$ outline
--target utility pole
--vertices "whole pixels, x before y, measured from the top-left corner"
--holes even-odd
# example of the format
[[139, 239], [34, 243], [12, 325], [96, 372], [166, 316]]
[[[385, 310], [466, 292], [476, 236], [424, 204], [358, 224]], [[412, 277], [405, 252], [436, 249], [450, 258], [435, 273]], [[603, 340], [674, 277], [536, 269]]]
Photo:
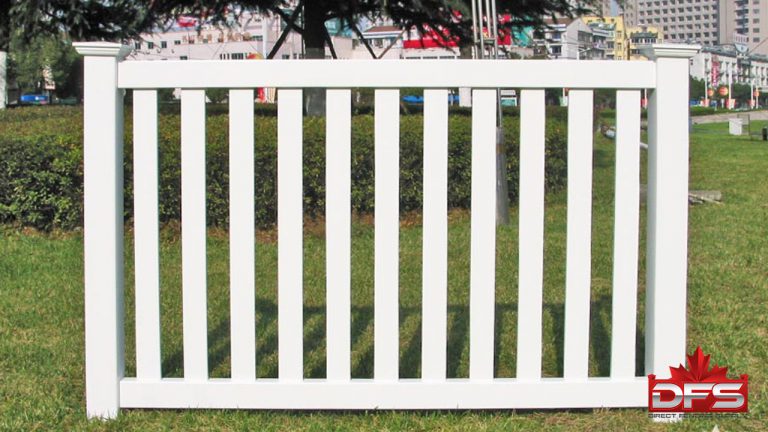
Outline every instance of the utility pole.
[[[472, 0], [472, 20], [473, 24], [474, 58], [486, 58], [499, 59], [498, 30], [498, 18], [495, 0]], [[506, 168], [507, 162], [504, 143], [500, 92], [501, 88], [497, 90], [496, 166], [496, 217], [497, 225], [506, 225], [510, 224], [508, 185]], [[489, 52], [485, 52], [488, 44]], [[483, 31], [487, 31], [487, 37]], [[486, 24], [484, 29], [484, 20]]]

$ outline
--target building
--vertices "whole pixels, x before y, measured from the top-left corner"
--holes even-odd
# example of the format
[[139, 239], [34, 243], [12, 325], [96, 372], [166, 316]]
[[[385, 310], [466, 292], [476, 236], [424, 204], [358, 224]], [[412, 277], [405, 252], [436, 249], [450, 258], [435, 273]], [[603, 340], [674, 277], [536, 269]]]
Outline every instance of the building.
[[695, 42], [707, 45], [715, 45], [722, 43], [719, 23], [721, 3], [729, 3], [724, 0], [633, 0], [637, 11], [637, 26], [652, 26], [661, 29], [669, 42], [676, 43]]
[[762, 54], [768, 54], [768, 44], [763, 43], [768, 36], [768, 0], [719, 0], [721, 11], [719, 25], [720, 44], [743, 44], [747, 50]]
[[690, 71], [692, 77], [700, 80], [707, 79], [708, 86], [715, 87], [728, 84], [729, 76], [731, 83], [753, 84], [758, 89], [768, 88], [768, 56], [754, 54], [748, 55], [741, 54], [731, 47], [703, 47], [701, 51], [692, 58]]
[[626, 44], [629, 48], [629, 60], [640, 59], [647, 59], [642, 53], [643, 48], [651, 44], [662, 43], [664, 39], [663, 34], [658, 28], [651, 26], [642, 26], [632, 27], [627, 30], [627, 38], [628, 40]]
[[[582, 19], [560, 18], [556, 20], [548, 19], [544, 21], [544, 28], [534, 31], [533, 37], [535, 46], [535, 53], [550, 59], [591, 59], [600, 54], [594, 48], [594, 33], [588, 24]], [[604, 54], [605, 50], [598, 50]]]
[[590, 16], [592, 17], [581, 17], [594, 31], [597, 28], [603, 29], [609, 33], [605, 41], [606, 46], [605, 59], [624, 60], [628, 59], [627, 34], [625, 30], [625, 19], [621, 16]]
[[707, 105], [719, 103], [724, 106], [734, 106], [734, 99], [726, 99], [719, 95], [718, 89], [724, 87], [728, 89], [728, 94], [733, 94], [732, 85], [737, 84], [750, 85], [752, 96], [748, 106], [754, 106], [760, 93], [768, 89], [768, 56], [757, 54], [747, 54], [741, 53], [731, 46], [721, 46], [719, 47], [705, 47], [691, 59], [691, 77], [704, 81], [707, 98], [703, 103]]
[[[608, 17], [591, 16], [581, 18], [592, 29], [593, 37], [593, 54], [591, 58], [601, 58], [617, 60], [626, 60], [645, 59], [641, 52], [645, 45], [663, 42], [664, 38], [663, 32], [654, 26], [638, 26], [626, 27], [624, 18], [620, 16]], [[605, 51], [602, 57], [599, 51]]]
[[[229, 27], [204, 24], [198, 26], [197, 18], [180, 17], [168, 30], [142, 34], [140, 38], [132, 42], [134, 49], [127, 59], [132, 60], [209, 60], [215, 59], [234, 60], [266, 58], [284, 28], [284, 24], [279, 17], [272, 18], [255, 14], [244, 13], [239, 21]], [[274, 57], [279, 59], [300, 58], [302, 52], [300, 35], [291, 34]]]
[[729, 45], [740, 44], [747, 51], [768, 55], [768, 43], [764, 43], [768, 37], [768, 0], [632, 0], [637, 10], [637, 24], [657, 27], [663, 31], [668, 41], [675, 43], [695, 42], [706, 46]]

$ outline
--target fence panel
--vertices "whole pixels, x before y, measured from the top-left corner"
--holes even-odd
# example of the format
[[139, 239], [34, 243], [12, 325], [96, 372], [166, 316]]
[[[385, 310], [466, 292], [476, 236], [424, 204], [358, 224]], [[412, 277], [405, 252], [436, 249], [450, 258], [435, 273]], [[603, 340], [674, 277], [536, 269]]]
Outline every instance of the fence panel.
[[[86, 388], [88, 417], [115, 417], [120, 407], [179, 408], [332, 409], [471, 409], [624, 407], [647, 405], [647, 379], [635, 375], [635, 348], [639, 227], [639, 182], [640, 90], [652, 89], [649, 110], [648, 260], [645, 367], [663, 377], [668, 366], [684, 361], [685, 330], [687, 143], [687, 60], [698, 47], [654, 45], [652, 62], [450, 61], [118, 62], [127, 51], [119, 45], [100, 42], [75, 44], [85, 57], [85, 230]], [[399, 378], [399, 270], [400, 92], [401, 87], [424, 87], [424, 182], [421, 379]], [[230, 88], [230, 280], [231, 378], [209, 378], [206, 267], [206, 88]], [[181, 88], [182, 282], [184, 378], [162, 378], [160, 351], [157, 88]], [[351, 128], [351, 90], [355, 86], [375, 89], [374, 146], [374, 302], [373, 379], [351, 379]], [[326, 88], [326, 285], [327, 379], [304, 379], [303, 266], [303, 88]], [[521, 88], [518, 320], [516, 378], [495, 378], [497, 87]], [[593, 89], [617, 89], [617, 122], [611, 368], [609, 377], [589, 376], [592, 197]], [[542, 377], [542, 335], [545, 191], [545, 88], [569, 88], [567, 233], [563, 378]], [[278, 379], [257, 378], [255, 231], [254, 166], [254, 87], [278, 87], [277, 202]], [[448, 310], [448, 88], [472, 87], [471, 213], [469, 255], [469, 378], [447, 378]], [[137, 377], [123, 377], [122, 103], [121, 89], [134, 91]]]

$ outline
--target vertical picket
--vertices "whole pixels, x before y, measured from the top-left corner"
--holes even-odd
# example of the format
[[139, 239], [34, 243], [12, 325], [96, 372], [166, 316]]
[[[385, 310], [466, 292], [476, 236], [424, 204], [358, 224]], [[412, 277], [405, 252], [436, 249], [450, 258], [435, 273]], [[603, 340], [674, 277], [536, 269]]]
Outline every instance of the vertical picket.
[[472, 126], [472, 169], [471, 192], [471, 229], [470, 298], [470, 354], [469, 377], [473, 380], [491, 380], [494, 375], [495, 282], [496, 177], [496, 111], [497, 107], [496, 90], [486, 89], [477, 89], [473, 91]]
[[533, 380], [541, 378], [542, 354], [543, 268], [545, 168], [545, 95], [542, 89], [530, 89], [521, 91], [520, 148], [519, 224], [519, 283], [517, 350], [517, 378], [523, 380]]
[[182, 244], [183, 337], [184, 349], [184, 376], [186, 380], [205, 380], [208, 376], [207, 341], [206, 224], [205, 108], [205, 90], [181, 90], [181, 132]]
[[591, 267], [592, 155], [593, 125], [592, 103], [593, 95], [592, 90], [571, 90], [569, 94], [568, 119], [568, 157], [567, 240], [566, 265], [565, 320], [564, 351], [564, 377], [574, 379], [586, 379], [588, 375], [590, 303]]
[[630, 378], [635, 376], [635, 354], [638, 269], [640, 159], [640, 90], [618, 90], [616, 96], [616, 145], [615, 206], [612, 315], [611, 350], [611, 378]]
[[326, 278], [327, 302], [326, 306], [327, 344], [327, 379], [332, 380], [350, 380], [351, 344], [351, 153], [351, 91], [344, 89], [340, 90], [327, 90], [326, 101]]
[[399, 119], [399, 90], [376, 90], [375, 95], [375, 238], [374, 301], [374, 380], [397, 380], [399, 376], [399, 294]]
[[447, 331], [447, 201], [448, 139], [448, 90], [424, 90], [424, 186], [423, 244], [422, 301], [422, 378], [426, 380], [442, 380], [446, 379]]
[[255, 303], [255, 230], [254, 195], [254, 91], [247, 89], [234, 89], [229, 91], [229, 126], [230, 246], [230, 291], [231, 339], [231, 375], [234, 380], [248, 381], [256, 379]]
[[136, 374], [138, 379], [161, 379], [161, 367], [159, 261], [158, 168], [158, 131], [157, 90], [134, 90], [133, 95], [133, 143], [135, 254], [136, 367]]
[[302, 91], [294, 89], [279, 89], [278, 94], [278, 172], [277, 176], [278, 202], [278, 325], [279, 379], [286, 381], [297, 381], [303, 378], [303, 199], [302, 122]]

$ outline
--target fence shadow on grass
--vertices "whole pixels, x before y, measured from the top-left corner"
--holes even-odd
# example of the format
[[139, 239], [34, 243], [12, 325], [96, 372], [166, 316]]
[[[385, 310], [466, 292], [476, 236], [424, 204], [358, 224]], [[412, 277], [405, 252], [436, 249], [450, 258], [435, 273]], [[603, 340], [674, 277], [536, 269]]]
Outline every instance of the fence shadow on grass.
[[[592, 300], [590, 307], [590, 376], [610, 376], [611, 335], [610, 322], [612, 299], [610, 295], [603, 295]], [[259, 378], [273, 378], [278, 376], [277, 304], [271, 300], [258, 297], [256, 306], [257, 336], [257, 362]], [[351, 334], [352, 346], [351, 373], [353, 378], [371, 378], [373, 374], [374, 346], [373, 340], [374, 312], [372, 306], [353, 306]], [[306, 378], [324, 378], [326, 374], [326, 311], [324, 307], [304, 307], [304, 357]], [[448, 305], [447, 374], [449, 378], [468, 376], [469, 308], [464, 305]], [[419, 319], [418, 324], [408, 326], [412, 329], [401, 336], [400, 363], [399, 370], [402, 377], [420, 377], [422, 333], [421, 306], [415, 307], [401, 307], [401, 332], [409, 319]], [[504, 364], [505, 369], [514, 371], [516, 366], [517, 312], [519, 306], [515, 303], [498, 303], [496, 307], [495, 350], [495, 375], [499, 375], [501, 350], [512, 350]], [[209, 326], [209, 374], [218, 377], [227, 377], [230, 370], [230, 324], [228, 314]], [[543, 314], [549, 315], [553, 321], [553, 338], [543, 337], [543, 344], [554, 342], [555, 348], [554, 370], [557, 376], [563, 376], [564, 303], [550, 303], [543, 305]], [[183, 350], [178, 350], [163, 357], [163, 371], [181, 370], [183, 366]], [[636, 370], [638, 375], [642, 375], [644, 342], [640, 326], [636, 333]], [[503, 331], [515, 332], [513, 337], [515, 347], [508, 343], [504, 346], [500, 343]], [[542, 358], [542, 370], [552, 370], [552, 359]], [[499, 323], [503, 320], [515, 324], [504, 330]]]

